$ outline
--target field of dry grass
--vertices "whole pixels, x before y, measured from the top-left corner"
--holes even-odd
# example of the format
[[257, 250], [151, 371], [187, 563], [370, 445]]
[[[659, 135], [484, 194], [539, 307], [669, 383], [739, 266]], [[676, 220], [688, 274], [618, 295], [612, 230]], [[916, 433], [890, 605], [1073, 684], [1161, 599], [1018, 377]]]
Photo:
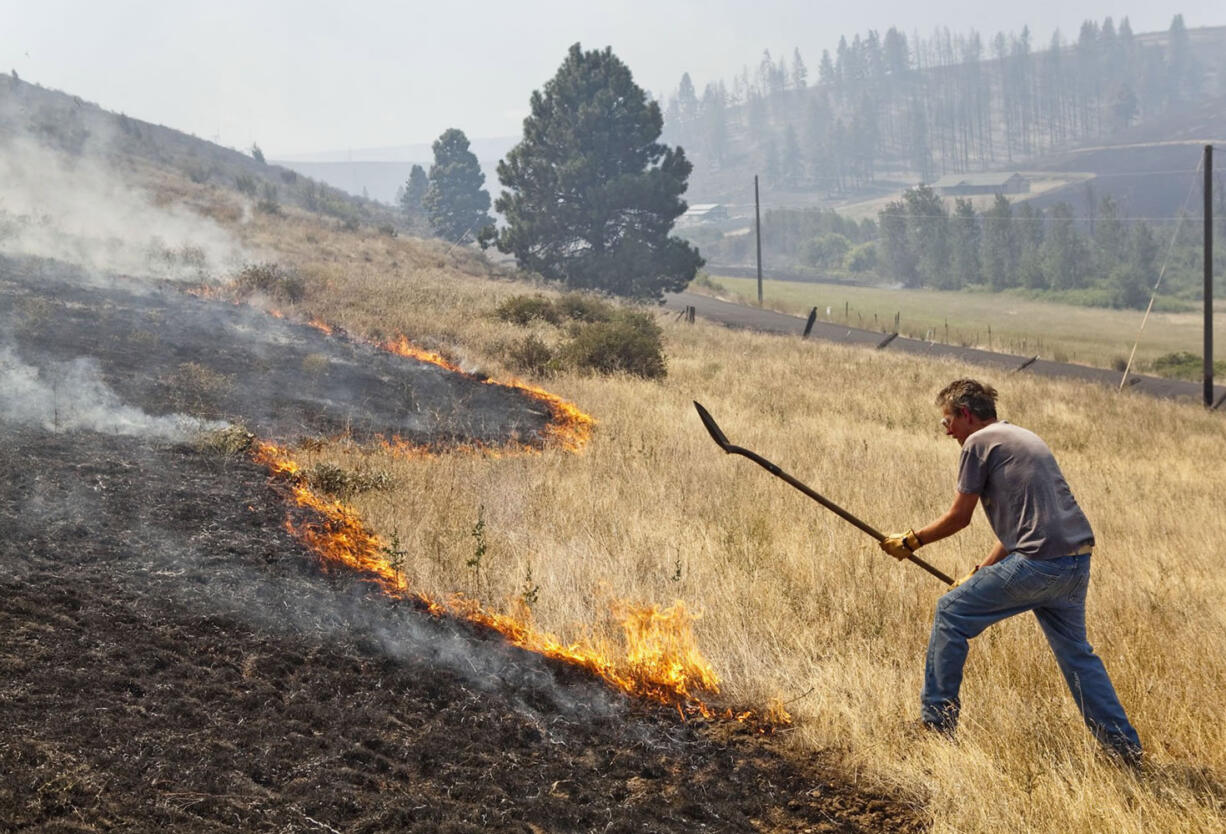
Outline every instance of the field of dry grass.
[[[1031, 617], [1000, 623], [973, 643], [964, 690], [964, 724], [957, 744], [909, 737], [905, 724], [917, 715], [924, 651], [940, 583], [912, 566], [894, 564], [869, 538], [742, 458], [723, 456], [704, 432], [690, 401], [705, 403], [734, 443], [753, 449], [880, 529], [918, 527], [944, 510], [952, 497], [958, 446], [940, 433], [932, 396], [949, 379], [982, 371], [954, 364], [661, 320], [669, 353], [669, 376], [662, 382], [563, 375], [538, 382], [595, 417], [597, 428], [583, 452], [406, 458], [334, 444], [308, 458], [391, 476], [392, 488], [357, 495], [353, 503], [375, 529], [399, 542], [409, 582], [431, 596], [466, 591], [495, 609], [527, 604], [537, 625], [567, 638], [616, 636], [610, 601], [684, 602], [702, 615], [695, 625], [700, 646], [722, 677], [724, 700], [757, 706], [779, 696], [796, 719], [789, 732], [796, 750], [835, 750], [851, 774], [921, 803], [937, 832], [1219, 832], [1226, 826], [1226, 617], [1219, 545], [1226, 537], [1223, 416], [1196, 407], [1037, 378], [990, 378], [1001, 390], [1001, 416], [1037, 431], [1052, 446], [1099, 537], [1089, 611], [1090, 635], [1151, 755], [1152, 768], [1141, 776], [1117, 769], [1098, 755]], [[504, 347], [523, 332], [489, 315], [502, 298], [539, 289], [500, 277], [467, 252], [365, 232], [344, 232], [313, 219], [255, 217], [240, 229], [246, 245], [300, 271], [308, 294], [295, 311], [372, 335], [404, 334], [476, 371], [505, 377]], [[986, 556], [993, 540], [981, 514], [969, 530], [923, 551], [925, 558], [954, 575]]]

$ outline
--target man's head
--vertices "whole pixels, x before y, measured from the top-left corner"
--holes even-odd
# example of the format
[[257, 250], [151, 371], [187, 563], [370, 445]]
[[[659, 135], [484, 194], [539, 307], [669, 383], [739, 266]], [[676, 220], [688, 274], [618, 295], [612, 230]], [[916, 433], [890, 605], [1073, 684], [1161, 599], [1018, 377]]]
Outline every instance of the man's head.
[[941, 423], [947, 435], [954, 437], [962, 444], [973, 432], [997, 420], [995, 405], [997, 392], [993, 387], [971, 379], [959, 379], [952, 382], [939, 392], [936, 398], [936, 404], [943, 411]]

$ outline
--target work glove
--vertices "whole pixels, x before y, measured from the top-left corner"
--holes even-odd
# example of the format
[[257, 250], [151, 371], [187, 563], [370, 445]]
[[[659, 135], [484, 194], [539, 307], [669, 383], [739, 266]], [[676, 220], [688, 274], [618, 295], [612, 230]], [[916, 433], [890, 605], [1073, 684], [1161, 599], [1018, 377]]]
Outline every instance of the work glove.
[[913, 530], [909, 529], [904, 533], [896, 533], [888, 536], [880, 542], [881, 549], [898, 560], [906, 559], [923, 545]]
[[979, 570], [980, 566], [976, 565], [970, 572], [957, 580], [950, 586], [950, 590], [958, 587], [967, 581]]

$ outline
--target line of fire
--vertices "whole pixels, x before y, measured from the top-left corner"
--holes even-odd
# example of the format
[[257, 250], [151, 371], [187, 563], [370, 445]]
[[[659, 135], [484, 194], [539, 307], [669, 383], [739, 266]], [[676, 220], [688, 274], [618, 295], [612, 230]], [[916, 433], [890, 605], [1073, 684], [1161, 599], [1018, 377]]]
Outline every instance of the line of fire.
[[[296, 521], [287, 515], [285, 529], [317, 555], [324, 567], [343, 566], [372, 579], [388, 596], [417, 602], [434, 616], [456, 618], [496, 631], [511, 645], [588, 671], [619, 691], [675, 708], [682, 719], [726, 720], [742, 722], [766, 734], [792, 720], [781, 703], [772, 703], [764, 710], [720, 708], [704, 700], [720, 694], [720, 678], [698, 648], [692, 626], [695, 616], [680, 599], [667, 607], [619, 601], [611, 607], [622, 628], [624, 641], [620, 649], [580, 642], [567, 643], [531, 624], [528, 611], [514, 614], [491, 611], [461, 593], [434, 600], [413, 589], [406, 576], [391, 563], [387, 542], [370, 530], [351, 506], [312, 490], [288, 447], [257, 441], [249, 451], [254, 461], [266, 467], [289, 501], [309, 511], [310, 520]], [[514, 379], [503, 381], [482, 379], [487, 384], [516, 388], [545, 404], [551, 416], [543, 437], [546, 446], [579, 453], [590, 439], [595, 421], [573, 404], [538, 387]], [[415, 345], [405, 335], [376, 344], [385, 351], [471, 377], [456, 364], [440, 354]], [[446, 450], [450, 454], [482, 454], [492, 456], [537, 453], [540, 448], [515, 442], [495, 448], [471, 446]], [[439, 450], [394, 439], [381, 441], [387, 449], [405, 456], [438, 455]], [[352, 335], [317, 318], [307, 323], [330, 337], [354, 339]], [[285, 317], [275, 309], [270, 315]]]

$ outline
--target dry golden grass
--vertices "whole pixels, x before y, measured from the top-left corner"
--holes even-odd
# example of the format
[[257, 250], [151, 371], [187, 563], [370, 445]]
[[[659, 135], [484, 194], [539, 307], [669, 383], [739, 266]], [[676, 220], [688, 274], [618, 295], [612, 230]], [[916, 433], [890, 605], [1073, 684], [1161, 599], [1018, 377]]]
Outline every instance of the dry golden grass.
[[[568, 638], [613, 633], [607, 606], [615, 598], [664, 603], [680, 599], [699, 611], [698, 642], [723, 678], [726, 701], [754, 706], [781, 696], [797, 720], [790, 736], [797, 751], [832, 750], [854, 775], [913, 799], [939, 832], [1221, 832], [1226, 826], [1226, 620], [1220, 550], [1226, 534], [1223, 416], [1197, 407], [1027, 376], [1004, 377], [960, 365], [662, 320], [670, 359], [666, 381], [560, 376], [546, 385], [593, 415], [599, 423], [586, 450], [488, 457], [464, 454], [412, 460], [334, 445], [303, 459], [391, 474], [393, 487], [355, 495], [353, 503], [377, 531], [398, 537], [411, 583], [429, 596], [463, 591], [499, 608], [533, 596], [532, 615], [539, 626]], [[932, 397], [949, 378], [983, 376], [1002, 389], [1001, 416], [1037, 431], [1051, 444], [1100, 541], [1089, 602], [1089, 633], [1151, 755], [1152, 768], [1141, 776], [1119, 770], [1097, 754], [1032, 617], [1005, 621], [974, 641], [964, 688], [964, 722], [957, 745], [909, 737], [904, 725], [917, 714], [924, 650], [940, 583], [913, 566], [894, 564], [868, 537], [742, 458], [722, 455], [703, 430], [690, 401], [703, 401], [735, 443], [754, 449], [880, 529], [920, 526], [945, 509], [952, 498], [958, 446], [940, 433]], [[250, 247], [271, 252], [306, 276], [309, 292], [298, 310], [374, 336], [399, 332], [496, 377], [503, 373], [501, 347], [522, 332], [487, 315], [507, 296], [537, 288], [483, 277], [488, 271], [472, 254], [434, 244], [335, 230], [325, 223], [295, 218], [255, 218], [242, 232]], [[924, 550], [924, 557], [952, 574], [963, 572], [987, 553], [993, 540], [981, 513], [968, 531]], [[480, 557], [474, 532], [480, 518], [486, 547]]]

